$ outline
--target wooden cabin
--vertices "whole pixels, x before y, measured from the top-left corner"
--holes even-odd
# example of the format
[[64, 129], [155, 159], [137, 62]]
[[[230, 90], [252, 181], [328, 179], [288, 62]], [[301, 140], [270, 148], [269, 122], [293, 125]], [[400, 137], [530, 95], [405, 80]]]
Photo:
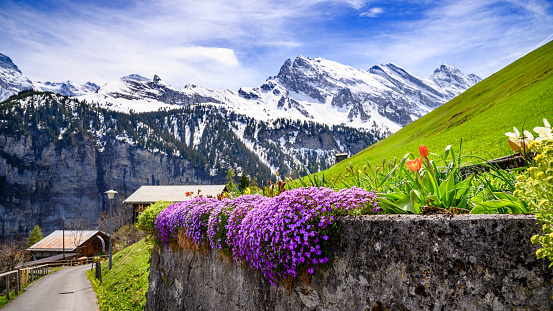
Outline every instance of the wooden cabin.
[[135, 192], [128, 197], [123, 203], [133, 205], [133, 223], [136, 223], [138, 216], [143, 212], [145, 208], [151, 204], [159, 201], [176, 202], [181, 202], [186, 201], [198, 196], [209, 197], [216, 197], [227, 191], [226, 185], [172, 185], [170, 186], [142, 186]]
[[56, 230], [44, 238], [27, 249], [26, 251], [30, 253], [35, 259], [39, 259], [61, 254], [65, 251], [65, 253], [77, 253], [79, 257], [85, 256], [88, 257], [96, 256], [108, 252], [109, 244], [109, 235], [101, 231], [81, 230]]

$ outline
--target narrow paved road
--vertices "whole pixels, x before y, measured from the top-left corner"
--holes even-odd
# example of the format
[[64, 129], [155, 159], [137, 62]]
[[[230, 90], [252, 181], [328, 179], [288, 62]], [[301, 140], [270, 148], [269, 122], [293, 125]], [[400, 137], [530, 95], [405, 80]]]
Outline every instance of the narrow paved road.
[[5, 306], [2, 311], [34, 311], [38, 310], [45, 311], [63, 311], [61, 310], [95, 311], [99, 310], [98, 308], [96, 295], [90, 282], [86, 277], [86, 271], [90, 269], [90, 264], [72, 267], [67, 267], [50, 274], [35, 282], [30, 286], [19, 296]]

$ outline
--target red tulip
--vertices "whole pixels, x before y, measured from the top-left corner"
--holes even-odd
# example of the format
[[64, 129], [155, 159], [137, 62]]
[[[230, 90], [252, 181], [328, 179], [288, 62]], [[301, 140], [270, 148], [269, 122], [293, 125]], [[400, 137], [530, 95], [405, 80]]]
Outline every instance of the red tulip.
[[420, 170], [422, 166], [422, 159], [420, 158], [418, 158], [414, 160], [408, 160], [406, 164], [410, 171], [414, 172]]
[[420, 145], [419, 147], [419, 151], [422, 158], [427, 158], [427, 157], [429, 154], [428, 148], [424, 145]]

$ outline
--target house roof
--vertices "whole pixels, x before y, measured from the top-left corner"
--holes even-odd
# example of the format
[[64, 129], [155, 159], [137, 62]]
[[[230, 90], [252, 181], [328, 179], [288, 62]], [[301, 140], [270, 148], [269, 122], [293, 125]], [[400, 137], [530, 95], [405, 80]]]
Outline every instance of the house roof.
[[154, 203], [159, 201], [178, 202], [186, 201], [198, 195], [216, 197], [224, 191], [227, 185], [184, 185], [179, 186], [143, 186], [122, 202], [135, 204], [142, 203]]
[[64, 243], [63, 232], [62, 230], [56, 230], [50, 234], [27, 249], [27, 251], [39, 251], [62, 252], [65, 247], [65, 251], [75, 251], [78, 247], [82, 245], [87, 241], [95, 236], [100, 233], [105, 236], [107, 236], [106, 234], [100, 231], [96, 230], [65, 230], [65, 241]]

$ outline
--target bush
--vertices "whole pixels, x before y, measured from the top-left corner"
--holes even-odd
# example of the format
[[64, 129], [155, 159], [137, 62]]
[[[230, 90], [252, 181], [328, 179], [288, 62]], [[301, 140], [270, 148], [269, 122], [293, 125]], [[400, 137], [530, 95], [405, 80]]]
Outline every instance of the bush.
[[538, 155], [534, 159], [537, 166], [529, 168], [526, 175], [520, 175], [517, 179], [514, 195], [522, 199], [527, 202], [531, 210], [535, 211], [537, 215], [537, 219], [541, 221], [544, 234], [532, 237], [532, 243], [542, 246], [536, 253], [538, 258], [542, 258], [546, 257], [552, 262], [550, 266], [553, 266], [553, 140], [543, 140], [542, 142], [530, 144], [537, 151]]
[[137, 223], [137, 228], [153, 236], [155, 232], [154, 229], [154, 224], [156, 219], [160, 212], [171, 204], [170, 202], [160, 201], [150, 205], [139, 215]]
[[119, 248], [124, 248], [135, 243], [139, 241], [145, 237], [145, 233], [139, 230], [136, 226], [131, 224], [127, 224], [119, 229], [114, 235], [114, 239]]

